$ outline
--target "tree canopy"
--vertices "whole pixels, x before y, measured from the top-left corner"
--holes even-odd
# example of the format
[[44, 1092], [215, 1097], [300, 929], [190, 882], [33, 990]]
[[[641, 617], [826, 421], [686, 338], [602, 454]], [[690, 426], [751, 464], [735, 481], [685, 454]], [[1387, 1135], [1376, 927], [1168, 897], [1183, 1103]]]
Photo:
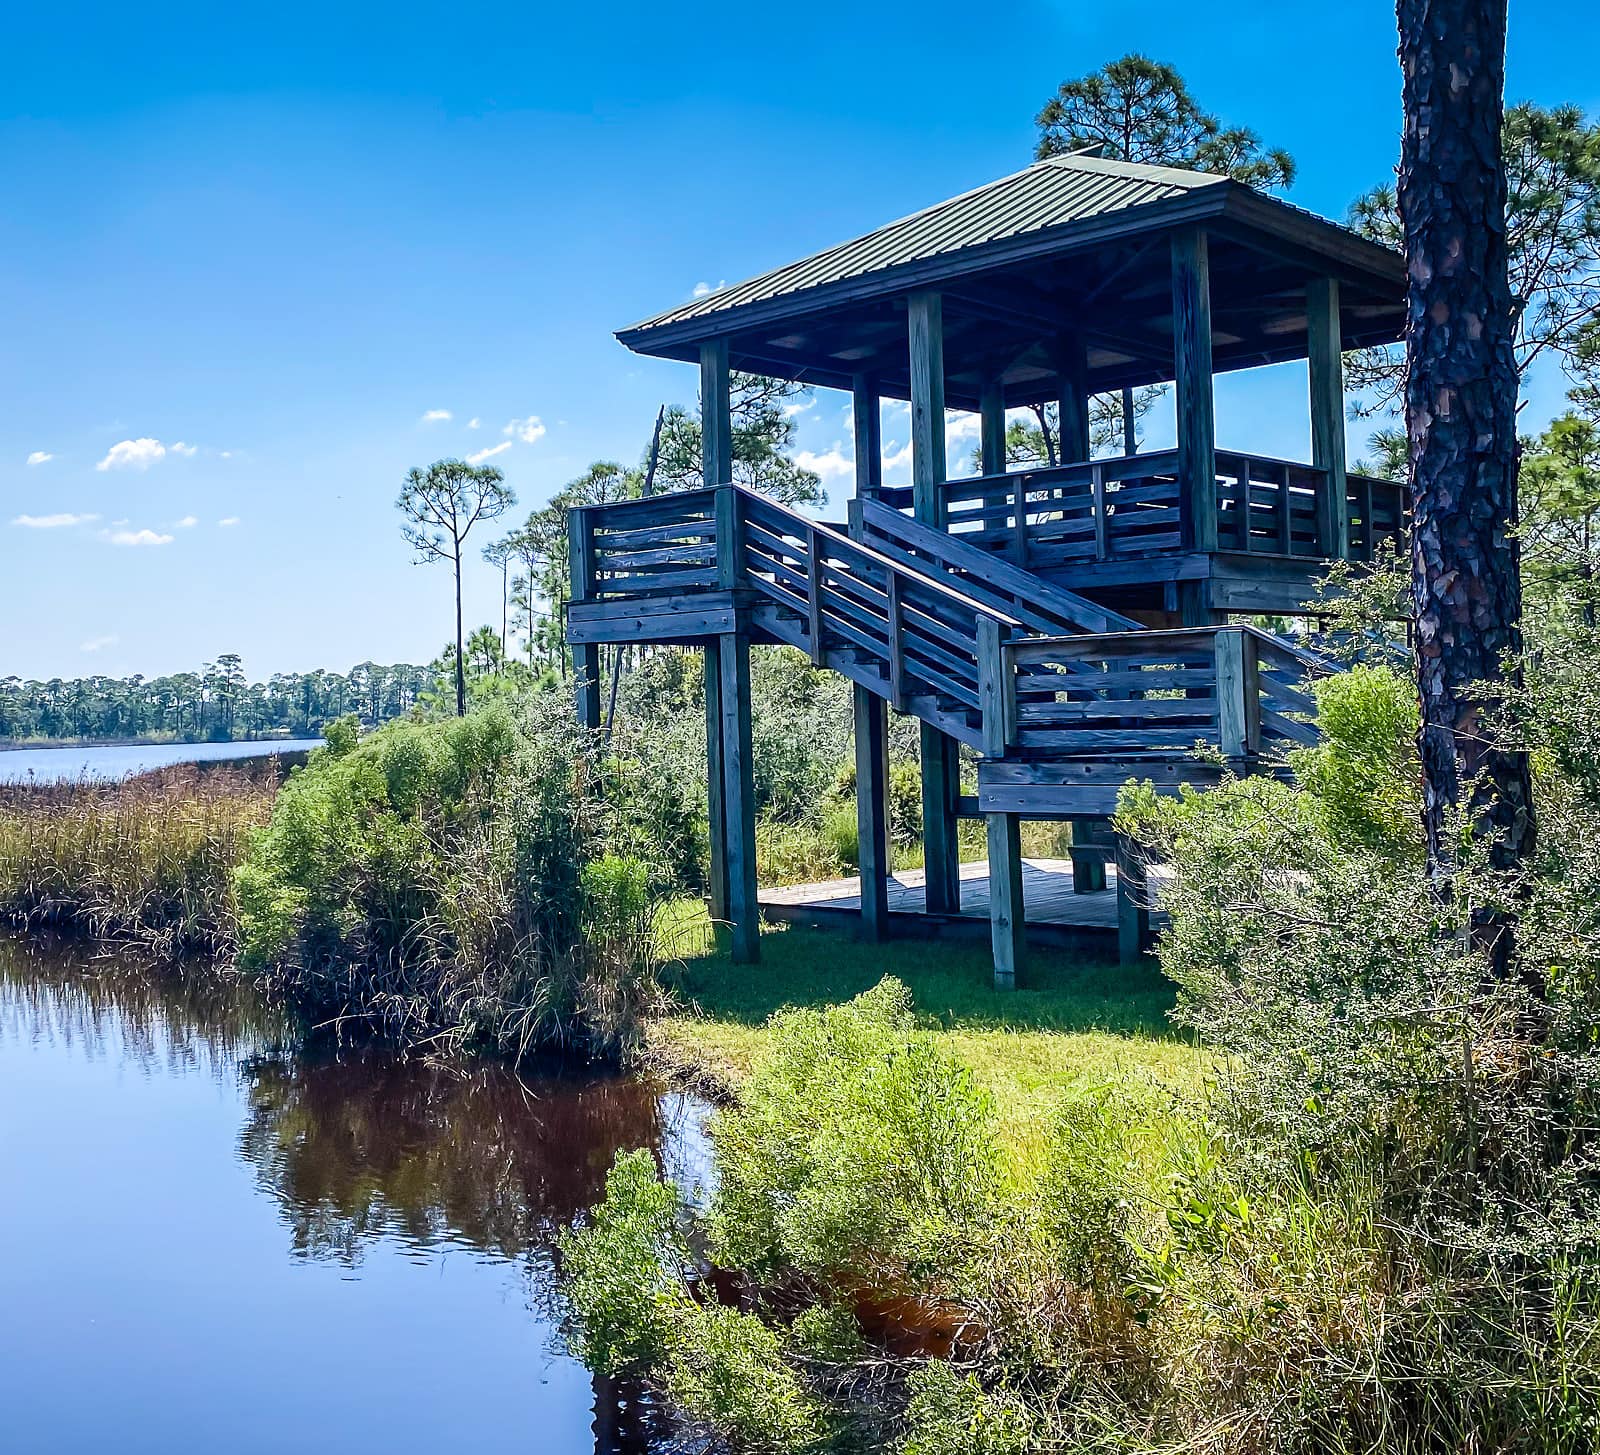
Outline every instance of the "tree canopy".
[[1139, 54], [1128, 54], [1085, 76], [1064, 82], [1035, 118], [1039, 133], [1035, 156], [1041, 159], [1099, 147], [1120, 160], [1190, 168], [1225, 175], [1258, 188], [1287, 187], [1295, 179], [1296, 163], [1285, 149], [1264, 147], [1255, 132], [1243, 127], [1229, 127], [1199, 105], [1177, 69]]

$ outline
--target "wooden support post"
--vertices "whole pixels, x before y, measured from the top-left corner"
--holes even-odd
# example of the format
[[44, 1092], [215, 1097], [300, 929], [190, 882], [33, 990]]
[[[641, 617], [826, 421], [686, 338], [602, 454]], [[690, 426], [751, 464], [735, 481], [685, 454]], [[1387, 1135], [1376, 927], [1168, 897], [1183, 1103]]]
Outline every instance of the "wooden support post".
[[593, 730], [599, 729], [602, 721], [600, 647], [596, 644], [578, 644], [573, 647], [573, 668], [579, 726]]
[[741, 631], [721, 635], [719, 652], [723, 798], [728, 905], [727, 917], [732, 926], [732, 957], [735, 963], [754, 963], [760, 958], [760, 918], [755, 853], [755, 824], [749, 658], [750, 639]]
[[725, 590], [734, 590], [741, 584], [743, 560], [738, 490], [732, 484], [718, 486], [715, 493], [714, 515], [716, 554], [719, 586]]
[[1108, 521], [1104, 466], [1098, 462], [1091, 466], [1091, 505], [1094, 523], [1095, 560], [1106, 561], [1109, 552]]
[[1120, 834], [1117, 843], [1117, 893], [1119, 962], [1125, 965], [1136, 963], [1150, 946], [1150, 917], [1147, 901], [1147, 887], [1144, 869], [1133, 846]]
[[856, 497], [861, 498], [875, 498], [881, 493], [882, 477], [882, 441], [880, 395], [876, 378], [865, 373], [852, 377], [852, 414]]
[[1103, 891], [1107, 888], [1106, 860], [1109, 854], [1114, 854], [1115, 839], [1110, 832], [1108, 820], [1078, 820], [1072, 821], [1072, 846], [1069, 852], [1072, 865], [1074, 893], [1083, 894]]
[[[908, 300], [908, 329], [913, 499], [915, 518], [943, 529], [946, 517], [943, 483], [946, 476], [945, 385], [941, 295], [930, 290], [911, 294]], [[921, 724], [923, 834], [925, 861], [925, 908], [930, 915], [959, 913], [960, 891], [956, 804], [959, 793], [959, 745], [930, 724]], [[891, 653], [898, 653], [898, 643], [891, 641]]]
[[1217, 547], [1217, 506], [1212, 341], [1207, 234], [1198, 228], [1184, 228], [1173, 235], [1171, 246], [1171, 277], [1174, 320], [1174, 360], [1182, 542], [1187, 549], [1213, 553]]
[[1245, 699], [1246, 687], [1243, 648], [1245, 633], [1239, 627], [1216, 631], [1214, 638], [1215, 684], [1219, 749], [1226, 758], [1240, 759], [1246, 756], [1248, 736]]
[[807, 592], [807, 615], [810, 661], [816, 666], [825, 665], [825, 655], [823, 597], [826, 563], [819, 552], [819, 535], [814, 524], [808, 522], [804, 529], [807, 552], [806, 588]]
[[725, 337], [701, 343], [700, 349], [702, 436], [702, 482], [708, 487], [732, 482], [731, 398], [728, 342]]
[[925, 291], [912, 294], [908, 301], [909, 364], [911, 403], [911, 437], [914, 516], [927, 524], [942, 527], [946, 516], [942, 485], [946, 477], [945, 385], [941, 296], [937, 292]]
[[1312, 464], [1324, 473], [1319, 485], [1318, 514], [1319, 549], [1322, 557], [1346, 560], [1349, 555], [1346, 450], [1339, 288], [1336, 278], [1316, 278], [1307, 284], [1308, 349]]
[[708, 821], [711, 867], [709, 894], [711, 918], [719, 923], [729, 918], [729, 898], [726, 848], [727, 832], [724, 792], [725, 770], [723, 758], [722, 712], [721, 638], [711, 637], [706, 640], [703, 651], [707, 765]]
[[1138, 437], [1135, 405], [1136, 401], [1136, 393], [1132, 387], [1123, 387], [1120, 398], [1122, 418], [1123, 442], [1125, 455], [1130, 457], [1138, 453]]
[[1016, 675], [1014, 666], [1005, 649], [1007, 630], [998, 620], [980, 615], [977, 619], [977, 660], [984, 757], [992, 759], [1002, 758], [1016, 739], [1017, 718]]
[[[569, 594], [572, 601], [587, 601], [595, 595], [594, 543], [587, 512], [579, 508], [568, 512]], [[598, 729], [601, 724], [600, 648], [598, 644], [577, 644], [572, 649], [573, 671], [579, 724], [588, 729]]]
[[890, 847], [887, 796], [888, 749], [886, 713], [882, 699], [858, 684], [853, 689], [859, 871], [862, 937], [875, 942], [888, 938], [888, 882], [890, 874]]
[[991, 813], [986, 816], [990, 916], [995, 988], [1005, 990], [1013, 989], [1024, 970], [1025, 948], [1025, 913], [1019, 815], [1010, 813]]
[[1057, 339], [1053, 350], [1058, 376], [1059, 419], [1058, 457], [1061, 465], [1087, 461], [1091, 455], [1090, 440], [1087, 346], [1082, 336], [1068, 333]]
[[926, 721], [921, 724], [922, 799], [925, 888], [925, 911], [930, 914], [957, 914], [960, 910], [958, 815], [959, 779], [959, 744]]
[[998, 377], [987, 380], [980, 398], [980, 468], [983, 475], [999, 475], [1006, 472], [1006, 415], [1003, 384]]

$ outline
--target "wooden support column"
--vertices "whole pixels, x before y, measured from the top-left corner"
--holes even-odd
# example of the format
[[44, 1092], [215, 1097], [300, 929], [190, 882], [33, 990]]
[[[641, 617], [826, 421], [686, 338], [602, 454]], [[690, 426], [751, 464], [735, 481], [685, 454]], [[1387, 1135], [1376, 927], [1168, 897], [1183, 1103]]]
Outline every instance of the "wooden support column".
[[[594, 595], [595, 579], [593, 539], [586, 513], [581, 508], [568, 511], [569, 593], [571, 601], [586, 601]], [[600, 648], [598, 644], [584, 643], [572, 647], [573, 672], [578, 719], [581, 727], [597, 730], [601, 725]]]
[[732, 926], [732, 957], [735, 963], [755, 963], [760, 957], [760, 913], [757, 888], [749, 653], [749, 637], [743, 631], [722, 634], [718, 653], [720, 684], [719, 695], [725, 855], [728, 890], [727, 918]]
[[1318, 526], [1322, 556], [1332, 559], [1349, 558], [1344, 381], [1342, 361], [1339, 285], [1335, 278], [1316, 278], [1307, 284], [1308, 350], [1312, 464], [1324, 472], [1319, 499]]
[[1072, 820], [1072, 845], [1069, 852], [1072, 865], [1074, 893], [1083, 894], [1103, 891], [1107, 888], [1106, 859], [1115, 852], [1115, 840], [1111, 833], [1108, 820]]
[[1117, 894], [1119, 962], [1125, 965], [1136, 963], [1150, 946], [1150, 916], [1147, 904], [1147, 887], [1144, 869], [1133, 847], [1125, 837], [1119, 835], [1117, 842]]
[[883, 700], [858, 684], [853, 687], [859, 874], [863, 938], [876, 942], [887, 939], [890, 851], [887, 794], [888, 761], [887, 718]]
[[912, 454], [913, 508], [916, 519], [942, 528], [946, 514], [942, 488], [946, 475], [945, 382], [941, 295], [928, 291], [912, 294], [908, 302], [909, 364], [911, 403], [910, 431]]
[[1053, 350], [1058, 376], [1059, 420], [1058, 456], [1060, 464], [1070, 464], [1089, 460], [1091, 452], [1090, 440], [1087, 345], [1080, 335], [1066, 334], [1056, 340]]
[[998, 475], [1006, 472], [1006, 416], [1003, 384], [997, 377], [986, 382], [980, 400], [980, 468], [983, 475]]
[[724, 338], [701, 343], [700, 348], [702, 439], [702, 477], [704, 486], [713, 486], [730, 483], [733, 477], [730, 375], [728, 341]]
[[[946, 475], [945, 388], [941, 296], [935, 291], [913, 293], [908, 300], [908, 326], [913, 498], [915, 518], [938, 528], [945, 526], [943, 485]], [[925, 910], [931, 914], [958, 914], [960, 905], [959, 850], [956, 809], [959, 792], [959, 754], [956, 742], [925, 722], [921, 727], [923, 834], [925, 862]]]
[[721, 661], [721, 638], [711, 637], [706, 640], [703, 650], [706, 727], [708, 809], [708, 834], [710, 846], [711, 874], [709, 889], [710, 910], [713, 921], [724, 922], [729, 919], [729, 892], [726, 849], [727, 831], [724, 792], [725, 773], [722, 728], [723, 715]]
[[852, 411], [856, 498], [875, 498], [881, 493], [882, 477], [882, 441], [880, 396], [876, 377], [860, 373], [852, 379]]
[[1187, 228], [1174, 233], [1171, 245], [1171, 272], [1174, 338], [1174, 364], [1182, 542], [1187, 549], [1214, 553], [1217, 545], [1217, 505], [1212, 340], [1207, 239], [1204, 230]]
[[1012, 813], [986, 814], [986, 828], [991, 932], [995, 988], [1012, 989], [1024, 971], [1025, 949], [1025, 921], [1019, 815]]

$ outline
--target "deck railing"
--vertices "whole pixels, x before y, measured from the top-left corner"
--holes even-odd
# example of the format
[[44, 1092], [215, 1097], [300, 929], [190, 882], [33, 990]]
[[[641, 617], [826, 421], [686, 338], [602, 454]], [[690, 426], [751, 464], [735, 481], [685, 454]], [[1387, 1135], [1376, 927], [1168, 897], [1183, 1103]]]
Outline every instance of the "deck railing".
[[1002, 642], [991, 695], [994, 705], [986, 715], [985, 754], [996, 758], [1015, 748], [1066, 757], [1151, 752], [1171, 754], [1203, 744], [1232, 759], [1254, 757], [1264, 748], [1315, 741], [1315, 728], [1305, 719], [1316, 711], [1306, 683], [1325, 666], [1317, 658], [1247, 624]]
[[[1177, 452], [1171, 450], [947, 481], [940, 487], [949, 533], [1026, 569], [1041, 570], [1178, 551], [1184, 543], [1182, 495]], [[1221, 450], [1216, 454], [1218, 550], [1322, 560], [1337, 554], [1323, 524], [1327, 473], [1316, 466]], [[1399, 538], [1405, 526], [1405, 487], [1397, 482], [1348, 475], [1345, 503], [1348, 556], [1359, 561], [1371, 559], [1381, 541]], [[913, 504], [911, 487], [884, 487], [881, 500], [903, 510]]]

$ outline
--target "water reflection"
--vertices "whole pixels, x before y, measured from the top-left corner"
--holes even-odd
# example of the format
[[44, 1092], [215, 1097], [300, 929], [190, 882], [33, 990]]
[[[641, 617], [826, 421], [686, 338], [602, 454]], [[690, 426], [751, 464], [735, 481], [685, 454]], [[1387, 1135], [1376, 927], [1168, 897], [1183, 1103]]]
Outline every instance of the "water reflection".
[[[286, 1023], [241, 986], [150, 967], [128, 956], [91, 956], [0, 939], [0, 1308], [0, 1398], [8, 1450], [211, 1449], [196, 1431], [229, 1428], [229, 1448], [472, 1449], [639, 1452], [664, 1448], [663, 1415], [634, 1388], [590, 1377], [561, 1347], [555, 1235], [595, 1201], [617, 1150], [651, 1145], [672, 1173], [690, 1181], [705, 1165], [698, 1107], [635, 1079], [481, 1067], [465, 1073], [369, 1049], [297, 1046]], [[238, 1409], [273, 1410], [273, 1419], [232, 1438]], [[352, 1396], [363, 1377], [404, 1392], [392, 1401]], [[95, 1369], [96, 1401], [75, 1394], [85, 1367]]]

